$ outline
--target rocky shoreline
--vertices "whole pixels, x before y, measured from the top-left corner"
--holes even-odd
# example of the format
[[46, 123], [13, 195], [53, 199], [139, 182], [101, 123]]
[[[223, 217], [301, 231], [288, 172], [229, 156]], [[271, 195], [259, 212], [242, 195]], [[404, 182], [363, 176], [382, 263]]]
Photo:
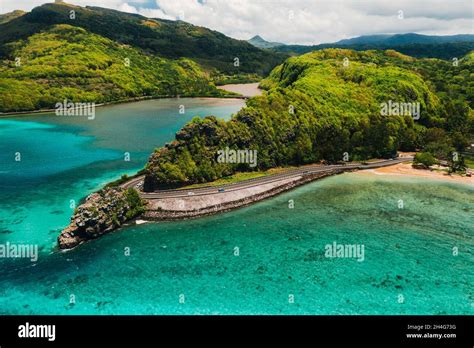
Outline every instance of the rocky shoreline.
[[140, 192], [135, 188], [140, 187], [140, 182], [135, 179], [119, 186], [110, 186], [88, 196], [84, 203], [77, 208], [71, 219], [70, 225], [62, 231], [58, 238], [59, 249], [71, 249], [86, 241], [97, 238], [118, 229], [128, 222], [137, 219], [144, 219], [144, 221], [172, 221], [197, 218], [237, 209], [274, 196], [315, 180], [342, 173], [367, 169], [372, 170], [394, 165], [400, 162], [411, 161], [412, 158], [401, 158], [396, 161], [383, 161], [361, 165], [339, 166], [323, 171], [302, 171], [295, 175], [287, 176], [253, 185], [244, 185], [235, 189], [206, 191], [202, 194], [196, 194], [191, 190], [187, 194], [167, 195], [153, 194]]
[[138, 218], [155, 221], [170, 221], [197, 218], [231, 210], [246, 206], [277, 195], [312, 181], [347, 171], [343, 169], [335, 169], [328, 172], [314, 174], [297, 177], [292, 181], [284, 183], [265, 191], [240, 199], [222, 204], [211, 205], [201, 209], [185, 210], [173, 210], [153, 209], [152, 204], [139, 198], [138, 192], [133, 189], [126, 189], [119, 187], [107, 188], [88, 196], [83, 204], [79, 205], [71, 219], [70, 225], [63, 230], [58, 237], [58, 245], [61, 250], [71, 249], [89, 240], [94, 239], [123, 227], [125, 223]]
[[70, 225], [63, 230], [58, 237], [58, 245], [60, 249], [71, 249], [88, 240], [97, 238], [120, 227], [125, 223], [135, 218], [143, 213], [145, 208], [146, 203], [141, 200], [137, 191], [133, 189], [113, 188], [106, 188], [88, 196], [83, 204], [77, 207], [71, 219]]

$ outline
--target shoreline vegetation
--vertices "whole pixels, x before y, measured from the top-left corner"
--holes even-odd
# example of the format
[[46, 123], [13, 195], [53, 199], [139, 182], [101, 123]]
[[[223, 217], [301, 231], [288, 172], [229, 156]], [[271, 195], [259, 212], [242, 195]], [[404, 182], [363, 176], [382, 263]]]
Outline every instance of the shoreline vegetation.
[[[200, 96], [190, 95], [174, 95], [152, 96], [133, 97], [129, 98], [96, 104], [95, 107], [101, 107], [138, 102], [148, 100], [173, 99], [185, 98], [198, 99], [248, 99], [254, 96], [260, 95], [264, 92], [259, 87], [259, 82], [253, 82], [249, 83], [216, 85], [216, 88], [223, 91], [223, 94], [219, 96], [212, 96], [204, 95]], [[26, 111], [4, 112], [0, 112], [0, 118], [5, 118], [13, 116], [48, 113], [54, 113], [57, 109], [37, 109], [39, 110]]]
[[[342, 154], [351, 152], [351, 160], [369, 162], [371, 158], [393, 158], [399, 151], [412, 152], [416, 149], [435, 154], [435, 157], [443, 159], [455, 150], [460, 151], [467, 141], [466, 130], [472, 129], [474, 118], [467, 104], [460, 101], [462, 108], [456, 110], [459, 120], [448, 117], [451, 107], [440, 99], [423, 79], [405, 66], [405, 58], [390, 52], [375, 53], [371, 52], [357, 53], [345, 50], [327, 50], [292, 59], [285, 65], [277, 67], [260, 85], [267, 92], [248, 101], [243, 109], [226, 122], [212, 117], [196, 118], [177, 132], [174, 140], [152, 154], [144, 170], [144, 179], [139, 185], [145, 193], [141, 194], [132, 188], [136, 195], [148, 199], [143, 204], [143, 213], [128, 215], [125, 209], [117, 219], [96, 219], [93, 211], [106, 212], [115, 210], [115, 202], [121, 200], [126, 184], [121, 187], [110, 187], [88, 197], [85, 204], [91, 209], [81, 209], [71, 218], [71, 223], [58, 237], [59, 249], [71, 249], [84, 242], [115, 230], [137, 218], [162, 221], [195, 218], [242, 207], [273, 196], [322, 177], [365, 168], [348, 168], [311, 174], [280, 178], [272, 183], [266, 182], [252, 186], [244, 185], [236, 190], [219, 189], [205, 194], [196, 195], [192, 192], [168, 195], [159, 194], [145, 196], [156, 191], [206, 184], [244, 172], [254, 172], [243, 165], [215, 162], [215, 153], [224, 146], [251, 149], [259, 152], [256, 171], [264, 171], [277, 167], [301, 166], [318, 163], [339, 163]], [[380, 115], [379, 102], [401, 97], [392, 95], [392, 89], [403, 81], [406, 85], [405, 97], [422, 105], [423, 112], [417, 124], [410, 115], [395, 115], [386, 118]], [[345, 55], [353, 55], [352, 69], [341, 67], [339, 58]], [[399, 66], [382, 65], [378, 68], [368, 65], [366, 59], [379, 63], [387, 61]], [[362, 102], [351, 94], [346, 96], [348, 85], [353, 93], [367, 96], [368, 101]], [[318, 102], [319, 95], [328, 91], [332, 95], [324, 103]], [[337, 89], [325, 81], [330, 78], [338, 82]], [[342, 116], [344, 109], [351, 110], [350, 115]], [[342, 109], [337, 100], [345, 100]], [[300, 71], [299, 75], [293, 76], [294, 70]], [[421, 173], [412, 169], [409, 174]], [[342, 120], [340, 124], [334, 124], [335, 120]], [[119, 195], [116, 201], [114, 195]]]
[[[76, 209], [71, 219], [71, 223], [58, 235], [58, 244], [60, 249], [71, 249], [88, 240], [97, 238], [102, 235], [118, 229], [133, 220], [137, 221], [149, 211], [149, 201], [139, 198], [139, 192], [133, 188], [124, 189], [123, 185], [127, 182], [142, 175], [144, 169], [131, 176], [124, 175], [120, 178], [107, 184], [100, 191], [89, 194]], [[225, 99], [247, 99], [263, 92], [258, 88], [259, 83], [251, 83], [247, 84], [233, 84], [220, 86], [217, 88], [227, 94], [223, 97], [209, 97], [205, 96], [193, 97], [182, 97], [186, 98]], [[104, 103], [96, 106], [101, 106], [146, 100], [172, 98], [173, 97], [148, 97], [134, 98], [127, 100]], [[233, 207], [235, 208], [252, 203], [252, 196], [250, 200], [246, 199]], [[127, 199], [131, 196], [135, 198], [131, 204]], [[221, 211], [213, 208], [211, 213]], [[20, 114], [29, 114], [33, 112], [20, 112]], [[234, 208], [225, 206], [226, 211]], [[45, 112], [54, 112], [54, 109], [43, 111]], [[276, 191], [282, 192], [283, 190], [277, 187]], [[7, 115], [0, 113], [0, 118]], [[195, 217], [205, 215], [201, 213]], [[245, 95], [239, 94], [244, 91]], [[271, 193], [268, 197], [275, 195]], [[245, 180], [245, 176], [240, 179]]]
[[[462, 154], [470, 142], [474, 128], [474, 115], [470, 106], [470, 89], [451, 90], [452, 79], [439, 81], [440, 71], [456, 75], [456, 81], [468, 81], [468, 73], [473, 66], [470, 55], [462, 59], [463, 69], [456, 70], [447, 63], [438, 65], [428, 60], [418, 60], [391, 50], [358, 52], [340, 49], [327, 49], [288, 59], [259, 84], [266, 92], [260, 96], [249, 99], [247, 106], [225, 122], [210, 116], [203, 119], [194, 119], [175, 134], [175, 139], [152, 153], [146, 168], [144, 192], [211, 182], [238, 172], [317, 163], [321, 161], [336, 163], [347, 155], [353, 161], [363, 161], [373, 158], [391, 158], [399, 151], [422, 151], [448, 163], [455, 152]], [[226, 147], [237, 149], [250, 149], [258, 153], [258, 161], [255, 168], [236, 163], [222, 163], [215, 160], [215, 153]], [[385, 113], [383, 108], [393, 104], [398, 108]], [[453, 171], [462, 171], [462, 163], [452, 167]], [[409, 109], [402, 108], [405, 103], [415, 107]]]
[[[108, 102], [97, 104], [95, 104], [95, 107], [102, 107], [115, 105], [122, 104], [132, 103], [149, 100], [172, 99], [186, 98], [197, 99], [248, 99], [248, 96], [244, 96], [237, 94], [227, 94], [229, 95], [215, 96], [188, 96], [184, 95], [176, 96], [148, 96], [131, 98]], [[0, 112], [0, 118], [5, 118], [13, 116], [17, 116], [34, 114], [53, 113], [57, 110], [55, 109], [37, 109], [39, 110], [28, 111], [6, 112]]]
[[[209, 96], [205, 94], [201, 96], [189, 95], [174, 95], [152, 96], [133, 97], [129, 98], [96, 104], [95, 107], [101, 107], [121, 104], [132, 103], [148, 100], [171, 99], [187, 98], [196, 99], [247, 99], [262, 94], [263, 90], [259, 88], [259, 82], [253, 82], [249, 83], [236, 83], [220, 85], [216, 85], [217, 90], [221, 90], [223, 94], [219, 96]], [[56, 109], [41, 109], [29, 111], [0, 112], [0, 118], [4, 118], [12, 116], [47, 113], [55, 112]]]
[[[449, 175], [442, 171], [426, 169], [417, 169], [412, 167], [412, 161], [408, 159], [403, 162], [370, 169], [336, 168], [324, 172], [307, 175], [301, 175], [290, 178], [283, 178], [273, 182], [246, 188], [242, 190], [195, 196], [193, 195], [155, 199], [142, 198], [140, 202], [137, 198], [137, 190], [129, 188], [107, 186], [102, 190], [87, 197], [84, 204], [80, 206], [71, 219], [71, 224], [61, 232], [58, 238], [58, 245], [61, 250], [72, 249], [81, 244], [134, 223], [139, 224], [151, 221], [172, 221], [198, 218], [238, 209], [275, 196], [316, 180], [346, 172], [357, 172], [357, 175], [379, 175], [383, 176], [420, 177], [462, 184], [474, 185], [474, 178], [455, 174]], [[130, 214], [119, 205], [122, 210], [115, 219], [99, 219], [99, 212], [105, 213], [117, 210], [113, 197], [118, 194], [121, 202], [125, 191], [136, 198], [135, 203], [130, 205], [134, 207], [134, 212]], [[123, 185], [125, 179], [116, 181], [116, 185]], [[209, 183], [211, 187], [218, 187], [218, 184]], [[240, 182], [229, 179], [230, 183]], [[285, 171], [281, 167], [278, 172]], [[248, 179], [244, 176], [241, 181]], [[107, 201], [100, 198], [107, 197]], [[262, 176], [269, 175], [263, 172]]]
[[[98, 8], [74, 7], [78, 17], [73, 24], [66, 18], [71, 5], [62, 3], [44, 5], [2, 25], [0, 37], [0, 54], [6, 63], [0, 72], [0, 117], [53, 112], [58, 99], [101, 106], [152, 99], [183, 97], [249, 99], [244, 107], [227, 121], [214, 116], [196, 117], [177, 132], [174, 140], [153, 151], [143, 171], [144, 179], [140, 184], [143, 192], [151, 192], [207, 184], [245, 172], [263, 172], [276, 168], [299, 167], [318, 163], [335, 164], [343, 160], [355, 163], [375, 158], [392, 159], [398, 152], [421, 151], [414, 158], [415, 163], [426, 167], [447, 161], [451, 172], [465, 172], [467, 163], [462, 154], [473, 140], [474, 120], [471, 76], [474, 65], [474, 51], [460, 58], [456, 63], [434, 59], [419, 59], [402, 54], [392, 49], [359, 51], [337, 48], [329, 48], [293, 57], [261, 49], [210, 30], [185, 23], [159, 20]], [[90, 239], [114, 229], [136, 216], [127, 216], [124, 188], [113, 183], [85, 200], [92, 210], [84, 209], [73, 216], [69, 233], [73, 240]], [[224, 147], [255, 153], [253, 165], [241, 161], [217, 160], [216, 156]], [[117, 219], [96, 218], [97, 212], [115, 211], [117, 203], [125, 209]], [[212, 202], [200, 202], [195, 210], [211, 209]], [[374, 168], [379, 165], [351, 167], [344, 170]], [[262, 193], [250, 192], [242, 200]], [[58, 14], [59, 21], [51, 23], [50, 18]], [[245, 81], [253, 84], [222, 85]], [[168, 208], [164, 205], [155, 207], [158, 212]], [[313, 173], [302, 176], [305, 181]], [[103, 32], [102, 27], [113, 28]]]
[[[98, 105], [123, 100], [139, 100], [148, 96], [156, 98], [181, 96], [186, 97], [204, 96], [226, 98], [229, 93], [216, 87], [227, 83], [257, 82], [285, 59], [288, 55], [262, 50], [242, 40], [233, 39], [215, 31], [184, 22], [153, 19], [98, 7], [82, 7], [59, 2], [41, 5], [29, 12], [0, 24], [0, 59], [3, 63], [0, 69], [0, 110], [6, 114], [48, 112], [60, 101], [67, 100], [73, 103], [94, 103]], [[74, 21], [69, 20], [69, 13], [73, 9], [76, 16]], [[246, 64], [241, 64], [232, 57], [240, 57]]]
[[[64, 250], [72, 249], [87, 241], [94, 239], [118, 229], [136, 220], [141, 223], [145, 220], [164, 221], [169, 221], [202, 217], [243, 207], [274, 196], [315, 180], [347, 171], [347, 169], [335, 169], [328, 172], [316, 173], [311, 175], [282, 179], [272, 183], [260, 185], [235, 192], [224, 192], [217, 195], [191, 196], [154, 200], [156, 199], [144, 199], [134, 205], [137, 214], [128, 214], [127, 205], [117, 203], [123, 202], [124, 191], [136, 197], [139, 192], [133, 188], [125, 189], [119, 186], [107, 186], [103, 189], [89, 195], [81, 205], [77, 207], [69, 225], [58, 235], [58, 243], [59, 249]], [[111, 211], [114, 218], [107, 218]], [[119, 214], [116, 207], [120, 207]], [[116, 183], [120, 183], [120, 178]]]

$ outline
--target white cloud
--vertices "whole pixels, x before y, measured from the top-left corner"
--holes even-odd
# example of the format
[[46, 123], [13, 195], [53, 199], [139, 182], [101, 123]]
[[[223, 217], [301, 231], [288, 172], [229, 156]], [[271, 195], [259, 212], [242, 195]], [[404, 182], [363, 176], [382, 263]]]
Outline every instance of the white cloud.
[[144, 16], [150, 18], [158, 18], [165, 19], [174, 20], [177, 18], [174, 16], [169, 15], [165, 14], [161, 9], [159, 9], [141, 8], [139, 13]]
[[[268, 40], [288, 43], [311, 44], [336, 41], [345, 38], [370, 34], [416, 32], [426, 34], [435, 34], [444, 35], [460, 33], [474, 33], [473, 22], [474, 4], [473, 0], [393, 0], [389, 1], [369, 0], [202, 0], [156, 0], [154, 5], [151, 0], [68, 0], [72, 3], [80, 5], [92, 5], [112, 8], [127, 12], [138, 13], [150, 17], [173, 19], [180, 18], [188, 22], [222, 32], [227, 35], [240, 39], [247, 39], [254, 35], [258, 34]], [[0, 12], [7, 12], [17, 8], [28, 10], [44, 2], [44, 0], [28, 0], [19, 2], [15, 0], [1, 0]], [[399, 11], [403, 11], [403, 19], [398, 19]]]
[[134, 7], [130, 5], [127, 3], [123, 3], [119, 5], [117, 9], [120, 11], [125, 12], [137, 14], [138, 12], [138, 10]]
[[[156, 0], [157, 5], [168, 15], [178, 16], [180, 11], [184, 11], [185, 19], [194, 24], [206, 26], [240, 39], [246, 39], [258, 33], [268, 40], [290, 43], [313, 44], [336, 41], [345, 38], [369, 34], [416, 32], [430, 34], [438, 34], [473, 33], [473, 2], [469, 0], [450, 0], [449, 4], [444, 0], [423, 0], [419, 1], [407, 0], [382, 1], [370, 0], [351, 1], [337, 0], [207, 0], [202, 3], [197, 0], [178, 1], [174, 0]], [[403, 19], [399, 19], [399, 11], [403, 11]]]

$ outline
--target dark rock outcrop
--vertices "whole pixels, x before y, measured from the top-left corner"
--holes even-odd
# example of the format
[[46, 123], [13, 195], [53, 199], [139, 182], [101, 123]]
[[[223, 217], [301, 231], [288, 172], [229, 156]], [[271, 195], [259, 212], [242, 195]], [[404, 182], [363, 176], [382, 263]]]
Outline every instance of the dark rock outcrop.
[[72, 216], [70, 225], [62, 231], [58, 238], [59, 249], [69, 249], [74, 247], [85, 241], [96, 238], [113, 230], [119, 227], [124, 223], [143, 213], [145, 204], [140, 198], [137, 191], [130, 189], [126, 190], [118, 187], [116, 188], [107, 188], [88, 196], [83, 204], [77, 207], [73, 216]]

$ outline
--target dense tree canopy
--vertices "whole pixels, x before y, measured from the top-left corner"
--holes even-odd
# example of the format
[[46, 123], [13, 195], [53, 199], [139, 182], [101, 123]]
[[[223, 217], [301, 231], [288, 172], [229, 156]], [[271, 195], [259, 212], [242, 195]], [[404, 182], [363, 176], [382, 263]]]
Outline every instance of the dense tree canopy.
[[[277, 166], [294, 165], [313, 163], [321, 160], [338, 161], [343, 159], [343, 154], [347, 152], [351, 160], [393, 156], [399, 150], [413, 150], [434, 144], [429, 135], [439, 129], [435, 143], [445, 145], [448, 152], [453, 144], [453, 135], [456, 131], [462, 143], [472, 133], [474, 122], [469, 105], [472, 101], [469, 88], [465, 86], [452, 91], [448, 86], [466, 82], [473, 70], [472, 62], [464, 61], [465, 65], [453, 69], [448, 62], [418, 60], [393, 51], [374, 51], [358, 52], [349, 50], [329, 49], [291, 58], [271, 72], [269, 77], [260, 84], [268, 91], [264, 95], [250, 99], [245, 107], [227, 123], [212, 117], [194, 120], [177, 133], [175, 141], [156, 151], [151, 157], [147, 167], [146, 189], [210, 181], [235, 172], [253, 170], [247, 164], [219, 163], [215, 160], [217, 151], [227, 146], [236, 149], [250, 149], [258, 151], [258, 164], [256, 168], [261, 170]], [[381, 114], [381, 105], [390, 101], [396, 103], [417, 103], [420, 107], [419, 118], [406, 114], [385, 116]], [[450, 73], [456, 75], [442, 80], [438, 75]]]
[[14, 58], [4, 60], [0, 68], [0, 111], [20, 111], [54, 107], [56, 103], [66, 99], [76, 102], [92, 102], [99, 103], [144, 96], [223, 96], [224, 92], [217, 89], [197, 63], [185, 58], [174, 60], [148, 55], [132, 47], [118, 44], [110, 40], [88, 32], [84, 29], [67, 25], [57, 25], [46, 31], [32, 36], [27, 39], [8, 44]]
[[[109, 39], [120, 44], [128, 45], [140, 50], [163, 58], [178, 59], [185, 57], [193, 60], [209, 71], [216, 70], [227, 75], [255, 73], [262, 76], [267, 74], [275, 66], [284, 60], [286, 54], [267, 51], [255, 47], [247, 42], [231, 38], [219, 32], [180, 21], [149, 18], [136, 14], [127, 13], [105, 8], [95, 7], [82, 7], [64, 3], [47, 3], [33, 9], [29, 12], [0, 26], [0, 57], [6, 57], [11, 56], [11, 51], [4, 44], [20, 40], [24, 40], [32, 35], [49, 30], [53, 25], [66, 24], [85, 29], [89, 32]], [[238, 67], [234, 63], [235, 58], [239, 59]], [[71, 11], [75, 12], [72, 20]]]
[[99, 103], [146, 96], [154, 97], [167, 96], [221, 96], [231, 94], [215, 88], [215, 85], [240, 82], [256, 82], [284, 60], [288, 55], [259, 49], [246, 42], [228, 37], [221, 33], [181, 21], [148, 18], [143, 16], [97, 7], [83, 7], [59, 2], [41, 5], [26, 13], [13, 13], [0, 17], [0, 112], [29, 111], [44, 108], [52, 108], [57, 102], [67, 98], [74, 102], [94, 102]]
[[298, 55], [308, 53], [312, 51], [333, 48], [340, 48], [351, 49], [360, 51], [373, 50], [382, 50], [393, 49], [404, 54], [414, 57], [421, 58], [437, 58], [447, 60], [451, 60], [455, 57], [462, 57], [474, 49], [474, 40], [462, 42], [416, 43], [410, 43], [398, 44], [392, 43], [388, 44], [380, 43], [352, 44], [348, 45], [335, 43], [331, 44], [322, 44], [313, 46], [291, 45], [284, 45], [271, 48], [272, 50], [293, 55]]

